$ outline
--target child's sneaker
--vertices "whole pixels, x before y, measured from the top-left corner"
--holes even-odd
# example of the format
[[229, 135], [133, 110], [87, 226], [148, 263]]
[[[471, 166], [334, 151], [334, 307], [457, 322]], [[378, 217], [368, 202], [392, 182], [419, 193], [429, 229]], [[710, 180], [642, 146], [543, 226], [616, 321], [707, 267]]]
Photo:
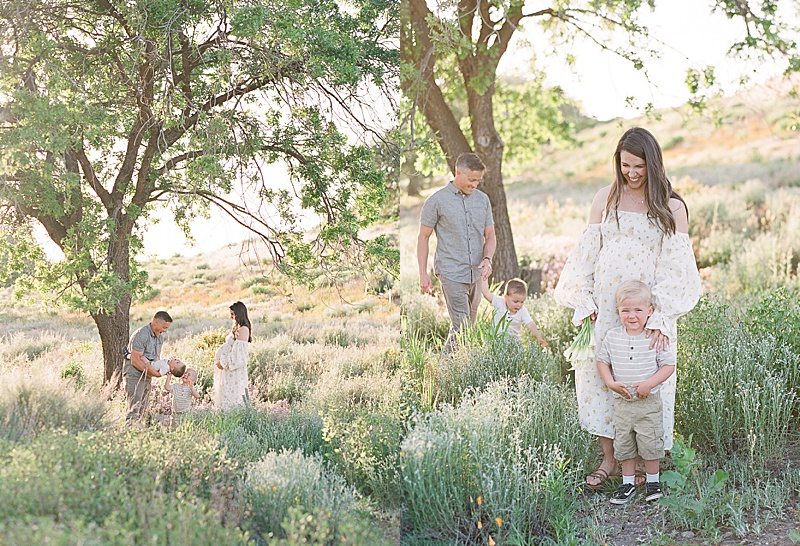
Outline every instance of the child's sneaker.
[[610, 501], [612, 504], [616, 504], [620, 505], [625, 504], [636, 495], [636, 490], [635, 485], [631, 484], [626, 484], [622, 483], [612, 495]]
[[662, 487], [660, 482], [646, 482], [646, 495], [645, 500], [649, 502], [661, 498], [663, 495]]

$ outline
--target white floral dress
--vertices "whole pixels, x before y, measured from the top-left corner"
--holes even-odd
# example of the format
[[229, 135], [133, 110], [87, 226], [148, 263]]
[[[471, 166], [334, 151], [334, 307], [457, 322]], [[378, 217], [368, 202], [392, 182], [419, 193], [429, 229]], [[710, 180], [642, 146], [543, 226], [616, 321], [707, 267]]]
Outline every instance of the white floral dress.
[[[666, 236], [645, 213], [618, 211], [619, 227], [613, 213], [604, 217], [600, 224], [589, 224], [571, 253], [560, 276], [554, 295], [558, 303], [574, 308], [573, 323], [579, 325], [586, 316], [596, 312], [595, 333], [598, 349], [609, 329], [621, 325], [616, 309], [615, 293], [621, 283], [628, 280], [640, 280], [652, 289], [654, 313], [647, 322], [647, 329], [658, 329], [669, 338], [671, 351], [677, 351], [677, 319], [695, 306], [701, 294], [701, 284], [690, 240], [687, 234], [682, 233]], [[614, 438], [613, 394], [605, 385], [594, 365], [575, 371], [576, 390], [581, 426], [592, 434], [609, 438]], [[668, 450], [673, 446], [674, 413], [676, 378], [675, 373], [662, 384], [661, 393], [664, 409], [664, 447]]]
[[[232, 333], [227, 336], [224, 344], [217, 349], [215, 356], [213, 398], [215, 409], [228, 409], [235, 406], [243, 405], [249, 382], [247, 368], [249, 356], [249, 341], [235, 339]], [[216, 365], [217, 361], [221, 364], [223, 369], [219, 369]]]

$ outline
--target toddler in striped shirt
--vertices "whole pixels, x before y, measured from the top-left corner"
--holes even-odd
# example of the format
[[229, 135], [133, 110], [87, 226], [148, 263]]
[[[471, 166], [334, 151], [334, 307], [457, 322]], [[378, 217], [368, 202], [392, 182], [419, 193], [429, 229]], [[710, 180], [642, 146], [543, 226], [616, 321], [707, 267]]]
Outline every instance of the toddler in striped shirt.
[[191, 409], [193, 398], [200, 398], [199, 394], [195, 388], [194, 383], [197, 378], [197, 371], [191, 368], [187, 368], [184, 373], [181, 379], [181, 383], [170, 384], [171, 375], [167, 375], [163, 390], [172, 394], [172, 399], [171, 403], [172, 411], [170, 423], [173, 427], [179, 425], [183, 418]]
[[663, 497], [659, 473], [660, 459], [665, 456], [663, 433], [663, 406], [659, 391], [661, 384], [674, 372], [676, 360], [673, 348], [669, 346], [661, 350], [650, 348], [651, 341], [645, 333], [647, 320], [653, 314], [652, 295], [648, 286], [641, 281], [633, 280], [622, 283], [616, 294], [617, 311], [622, 325], [609, 330], [602, 341], [597, 358], [598, 371], [605, 384], [614, 394], [614, 419], [615, 425], [614, 454], [616, 459], [621, 461], [623, 482], [612, 495], [610, 502], [614, 504], [625, 504], [637, 493], [634, 482], [637, 455], [643, 460], [647, 475], [645, 500], [650, 501]]

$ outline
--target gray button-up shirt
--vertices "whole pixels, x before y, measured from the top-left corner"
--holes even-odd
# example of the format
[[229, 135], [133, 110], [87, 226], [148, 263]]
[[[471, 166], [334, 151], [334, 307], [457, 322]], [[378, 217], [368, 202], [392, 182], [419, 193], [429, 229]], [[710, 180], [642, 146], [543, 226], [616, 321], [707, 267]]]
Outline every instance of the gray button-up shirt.
[[485, 227], [493, 225], [492, 211], [488, 196], [480, 190], [475, 189], [471, 195], [464, 194], [450, 182], [447, 186], [433, 193], [424, 203], [421, 214], [421, 224], [434, 229], [437, 241], [434, 263], [435, 274], [452, 281], [467, 283], [477, 282], [480, 278], [477, 268], [484, 257]]
[[[158, 359], [163, 345], [163, 336], [156, 336], [149, 323], [136, 330], [131, 336], [128, 346], [128, 352], [135, 350], [141, 351], [144, 357], [151, 361]], [[130, 358], [124, 360], [123, 370], [123, 374], [137, 380], [143, 376], [147, 381], [151, 378], [144, 373], [135, 368], [132, 364]]]

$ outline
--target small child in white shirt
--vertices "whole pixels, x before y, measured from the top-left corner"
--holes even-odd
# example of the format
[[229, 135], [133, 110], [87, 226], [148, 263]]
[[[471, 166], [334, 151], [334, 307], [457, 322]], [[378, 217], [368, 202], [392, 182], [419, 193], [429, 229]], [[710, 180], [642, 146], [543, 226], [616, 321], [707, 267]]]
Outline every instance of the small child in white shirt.
[[521, 326], [525, 325], [543, 347], [549, 345], [539, 331], [537, 326], [524, 305], [527, 294], [527, 285], [523, 280], [516, 278], [507, 281], [504, 296], [498, 296], [490, 291], [488, 279], [482, 279], [481, 290], [484, 297], [494, 309], [493, 321], [495, 326], [506, 331], [521, 340]]
[[165, 375], [171, 375], [177, 378], [182, 377], [186, 369], [185, 364], [180, 360], [176, 358], [170, 358], [168, 359], [163, 359], [151, 361], [151, 365], [162, 377]]

